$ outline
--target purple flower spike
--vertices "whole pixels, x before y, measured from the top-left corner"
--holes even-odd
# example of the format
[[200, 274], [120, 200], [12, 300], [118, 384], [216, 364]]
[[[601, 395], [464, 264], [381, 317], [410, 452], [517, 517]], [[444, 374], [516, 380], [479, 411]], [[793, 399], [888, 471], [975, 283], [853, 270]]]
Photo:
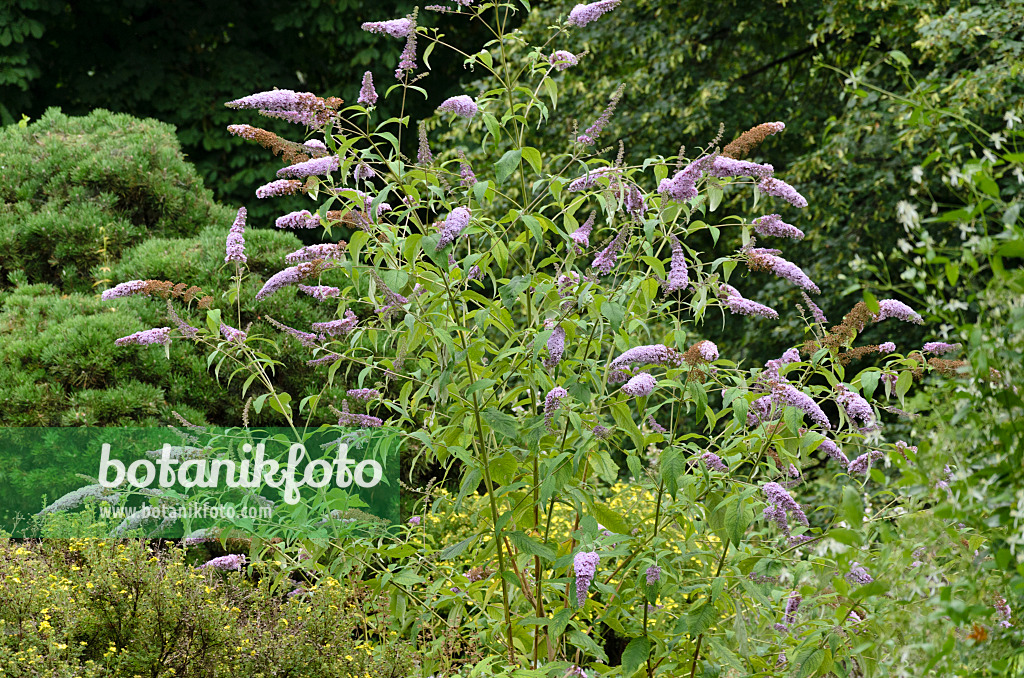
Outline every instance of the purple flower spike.
[[769, 164], [760, 164], [736, 159], [720, 155], [714, 158], [707, 171], [712, 177], [725, 178], [741, 176], [747, 176], [759, 179], [773, 176], [774, 170], [773, 166]]
[[598, 0], [600, 1], [588, 4], [577, 4], [571, 11], [568, 18], [568, 24], [573, 26], [582, 27], [596, 20], [619, 5], [620, 0]]
[[894, 342], [884, 342], [878, 346], [879, 353], [894, 353], [896, 350], [896, 346]]
[[338, 422], [339, 426], [347, 426], [361, 428], [373, 428], [382, 426], [383, 422], [380, 418], [368, 415], [349, 413], [347, 401], [342, 401], [342, 411], [335, 411], [339, 416]]
[[717, 345], [708, 340], [703, 340], [697, 344], [697, 349], [699, 354], [704, 361], [711, 362], [718, 360], [719, 356], [719, 351]]
[[819, 447], [825, 452], [828, 457], [838, 462], [845, 471], [850, 467], [850, 459], [843, 453], [835, 442], [826, 437], [826, 438], [822, 440]]
[[819, 295], [820, 289], [799, 267], [785, 259], [776, 255], [775, 251], [762, 248], [752, 248], [746, 251], [748, 258], [748, 265], [753, 270], [767, 270], [781, 278], [788, 280], [803, 289]]
[[261, 199], [287, 195], [292, 195], [298, 192], [302, 189], [302, 182], [295, 180], [277, 180], [259, 187], [256, 191], [256, 196]]
[[221, 322], [220, 329], [221, 333], [227, 341], [241, 344], [246, 340], [247, 334], [243, 331], [229, 326]]
[[366, 71], [364, 74], [360, 91], [357, 102], [365, 107], [374, 106], [378, 100], [378, 96], [374, 87], [371, 71]]
[[609, 364], [608, 383], [615, 383], [626, 381], [627, 377], [624, 368], [633, 365], [660, 365], [674, 367], [680, 366], [683, 361], [683, 354], [674, 349], [661, 344], [639, 346], [628, 349]]
[[753, 220], [754, 231], [759, 235], [764, 236], [783, 237], [795, 239], [802, 239], [804, 236], [804, 232], [797, 228], [787, 223], [783, 222], [778, 214], [769, 214], [757, 218]]
[[361, 25], [362, 30], [372, 33], [381, 34], [385, 34], [395, 38], [405, 38], [414, 30], [415, 26], [414, 22], [408, 18], [397, 19], [377, 22], [366, 22]]
[[628, 240], [630, 233], [630, 229], [628, 225], [624, 225], [608, 245], [594, 259], [591, 266], [603, 275], [608, 275], [614, 268], [618, 257], [618, 253]]
[[589, 237], [592, 231], [596, 215], [596, 211], [592, 211], [586, 221], [577, 228], [577, 229], [568, 235], [574, 241], [574, 248], [577, 254], [582, 253], [584, 249], [589, 248]]
[[808, 306], [815, 322], [822, 325], [828, 322], [826, 317], [819, 307], [815, 303], [804, 291], [800, 291], [804, 301]]
[[576, 192], [590, 188], [597, 185], [599, 177], [609, 177], [611, 181], [609, 188], [614, 188], [618, 186], [618, 180], [619, 168], [612, 166], [605, 166], [589, 170], [586, 174], [571, 181], [566, 187], [566, 191], [571, 192]]
[[574, 568], [576, 575], [577, 605], [582, 608], [585, 603], [587, 592], [592, 581], [596, 573], [596, 568], [599, 562], [599, 555], [595, 552], [579, 552], [574, 557]]
[[170, 343], [170, 327], [163, 327], [140, 331], [128, 336], [116, 339], [114, 343], [118, 346], [132, 345], [132, 344], [141, 346], [157, 344], [166, 345]]
[[340, 288], [331, 286], [318, 286], [298, 285], [297, 288], [302, 292], [320, 301], [324, 301], [329, 298], [337, 298], [340, 294]]
[[416, 58], [417, 38], [415, 30], [411, 30], [406, 37], [406, 43], [400, 56], [400, 60], [395, 72], [395, 76], [396, 80], [403, 80], [406, 75], [411, 73], [417, 68]]
[[774, 309], [744, 298], [734, 287], [726, 284], [722, 284], [719, 289], [720, 293], [725, 298], [719, 297], [725, 307], [729, 309], [733, 314], [750, 315], [757, 315], [769, 319], [778, 319], [779, 315]]
[[878, 301], [879, 305], [879, 313], [873, 316], [873, 321], [878, 322], [890, 318], [895, 318], [916, 324], [923, 324], [923, 318], [904, 303], [897, 300], [889, 299]]
[[322, 151], [328, 151], [326, 144], [318, 139], [310, 139], [302, 143], [305, 147]]
[[307, 210], [300, 210], [278, 217], [275, 222], [275, 226], [280, 229], [309, 229], [319, 227], [320, 223], [319, 217], [313, 215]]
[[226, 250], [225, 263], [233, 261], [245, 264], [248, 259], [244, 253], [244, 232], [247, 212], [245, 207], [240, 207], [237, 213], [236, 218], [229, 231], [226, 241]]
[[568, 392], [563, 387], [554, 387], [546, 396], [544, 409], [546, 425], [549, 431], [553, 431], [552, 423], [555, 412], [561, 408], [561, 400], [568, 396]]
[[350, 397], [358, 400], [367, 401], [381, 398], [381, 393], [376, 389], [367, 389], [350, 389], [345, 393]]
[[789, 384], [780, 383], [775, 385], [772, 392], [773, 399], [776, 404], [792, 406], [802, 410], [818, 425], [828, 430], [832, 428], [828, 418], [811, 397]]
[[280, 169], [277, 173], [277, 177], [288, 177], [296, 179], [300, 179], [312, 176], [323, 176], [339, 169], [339, 160], [337, 156], [323, 156], [325, 157], [316, 158]]
[[707, 168], [713, 160], [711, 156], [705, 156], [691, 162], [687, 167], [677, 173], [671, 178], [666, 178], [659, 184], [658, 192], [665, 195], [670, 200], [681, 202], [695, 198], [698, 194], [696, 186], [697, 181], [702, 177]]
[[791, 185], [781, 180], [771, 177], [762, 179], [757, 186], [765, 193], [771, 196], [780, 198], [799, 208], [807, 207], [807, 200]]
[[724, 472], [728, 472], [728, 467], [719, 456], [711, 452], [706, 452], [700, 455], [700, 458], [709, 469]]
[[565, 330], [559, 325], [555, 325], [554, 329], [547, 342], [547, 347], [549, 355], [548, 359], [544, 363], [545, 369], [551, 373], [560, 362], [564, 353], [565, 343]]
[[856, 561], [851, 564], [851, 569], [845, 576], [846, 579], [852, 583], [859, 585], [865, 585], [874, 581], [873, 578], [867, 570]]
[[662, 568], [657, 566], [650, 566], [646, 571], [646, 581], [647, 585], [652, 585], [660, 581], [662, 570]]
[[867, 474], [870, 469], [873, 462], [878, 459], [882, 458], [884, 454], [876, 449], [865, 453], [855, 458], [848, 466], [848, 473], [852, 476], [862, 476]]
[[806, 515], [798, 503], [792, 499], [785, 489], [776, 482], [768, 482], [761, 487], [767, 499], [767, 505], [764, 510], [764, 517], [777, 525], [788, 537], [790, 533], [787, 512], [792, 513], [796, 520], [805, 526], [810, 525]]
[[925, 353], [931, 353], [936, 355], [940, 355], [954, 351], [959, 349], [963, 346], [959, 343], [952, 344], [943, 342], [928, 342], [924, 344], [922, 351]]
[[101, 296], [101, 300], [109, 300], [117, 298], [132, 296], [143, 290], [146, 286], [146, 281], [142, 280], [134, 280], [121, 283], [110, 289], [104, 291]]
[[470, 97], [466, 95], [461, 95], [447, 98], [437, 109], [438, 112], [451, 112], [458, 116], [468, 119], [472, 119], [478, 113], [478, 107], [475, 101]]
[[336, 260], [341, 258], [344, 244], [329, 243], [306, 246], [286, 255], [285, 260], [289, 263], [296, 263], [307, 262], [319, 259], [329, 259]]
[[[597, 139], [609, 121], [624, 91], [624, 85], [620, 84], [610, 97], [609, 103], [595, 122], [582, 134], [577, 137], [577, 142], [586, 145], [592, 145], [596, 144]], [[605, 2], [611, 2], [618, 3], [618, 0], [603, 0], [595, 5], [599, 5]], [[577, 9], [582, 6], [577, 5]]]
[[358, 323], [358, 317], [353, 313], [351, 309], [346, 309], [345, 313], [343, 318], [327, 322], [319, 323], [312, 323], [311, 328], [316, 332], [321, 332], [330, 336], [344, 336], [353, 331]]
[[258, 301], [289, 285], [296, 284], [307, 277], [310, 272], [309, 264], [302, 264], [286, 268], [270, 277], [254, 298]]
[[622, 391], [628, 395], [635, 397], [647, 396], [651, 394], [656, 384], [656, 380], [648, 373], [642, 372], [634, 376], [622, 387]]
[[844, 385], [840, 383], [837, 387], [839, 393], [836, 397], [837, 402], [839, 402], [851, 420], [860, 420], [864, 428], [871, 428], [874, 424], [874, 412], [869, 403], [861, 396]]
[[571, 52], [563, 50], [557, 50], [550, 55], [549, 59], [549, 63], [555, 67], [555, 70], [562, 71], [578, 64], [578, 57]]
[[1014, 625], [1010, 621], [1012, 614], [1011, 609], [1006, 600], [1001, 596], [996, 596], [994, 602], [994, 607], [1000, 619], [999, 625], [1004, 628], [1010, 628]]
[[200, 569], [211, 568], [227, 571], [240, 571], [245, 564], [246, 556], [239, 554], [228, 554], [228, 555], [217, 557], [210, 560], [203, 564]]
[[689, 284], [688, 271], [681, 243], [675, 235], [669, 235], [672, 249], [672, 255], [670, 269], [667, 279], [664, 284], [664, 290], [666, 294], [686, 289]]
[[407, 521], [411, 525], [417, 526], [421, 524], [421, 520], [420, 516], [413, 516]]
[[471, 211], [465, 207], [456, 207], [448, 216], [441, 231], [441, 236], [437, 246], [438, 249], [446, 247], [454, 241], [469, 224], [471, 217]]

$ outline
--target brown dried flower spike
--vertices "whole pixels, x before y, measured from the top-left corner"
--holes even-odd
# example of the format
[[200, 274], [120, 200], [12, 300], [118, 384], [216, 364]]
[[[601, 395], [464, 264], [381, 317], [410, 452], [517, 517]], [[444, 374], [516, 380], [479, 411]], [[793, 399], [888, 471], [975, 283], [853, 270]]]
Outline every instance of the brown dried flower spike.
[[742, 134], [723, 148], [721, 152], [722, 156], [738, 159], [742, 159], [752, 150], [762, 143], [767, 137], [783, 130], [785, 126], [782, 122], [763, 123], [752, 128]]

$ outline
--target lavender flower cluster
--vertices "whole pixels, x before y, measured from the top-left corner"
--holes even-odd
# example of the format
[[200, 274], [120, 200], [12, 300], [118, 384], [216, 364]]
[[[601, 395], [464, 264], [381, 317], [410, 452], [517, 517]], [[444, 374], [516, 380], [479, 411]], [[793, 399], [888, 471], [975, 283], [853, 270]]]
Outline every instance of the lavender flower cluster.
[[660, 365], [672, 367], [679, 367], [683, 361], [683, 355], [678, 351], [661, 344], [634, 347], [625, 351], [610, 363], [608, 379], [609, 383], [615, 383], [626, 381], [627, 377], [624, 369], [633, 365]]
[[774, 523], [788, 536], [790, 535], [790, 528], [787, 514], [791, 513], [797, 521], [805, 526], [810, 525], [807, 517], [800, 505], [792, 498], [782, 486], [774, 482], [767, 482], [761, 488], [767, 499], [767, 504], [764, 510], [764, 517]]
[[583, 607], [586, 600], [587, 592], [591, 584], [596, 573], [596, 568], [599, 562], [599, 555], [595, 552], [584, 552], [580, 551], [574, 557], [574, 568], [576, 576], [576, 583], [577, 603], [578, 607]]

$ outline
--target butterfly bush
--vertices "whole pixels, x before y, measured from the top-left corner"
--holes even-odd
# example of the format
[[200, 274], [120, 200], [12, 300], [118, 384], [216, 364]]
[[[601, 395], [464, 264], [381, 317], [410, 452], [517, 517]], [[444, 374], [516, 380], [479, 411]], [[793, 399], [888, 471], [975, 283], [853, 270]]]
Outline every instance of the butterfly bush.
[[[894, 643], [886, 619], [929, 618], [949, 638], [971, 631], [927, 591], [924, 558], [910, 555], [930, 528], [929, 557], [953, 588], [972, 581], [986, 609], [1006, 582], [972, 565], [973, 551], [952, 543], [955, 506], [935, 482], [951, 482], [891, 432], [920, 435], [907, 420], [911, 389], [938, 369], [927, 360], [960, 347], [935, 341], [902, 357], [893, 342], [870, 344], [860, 337], [887, 319], [923, 324], [923, 316], [898, 298], [852, 304], [832, 327], [811, 294], [841, 298], [834, 281], [811, 281], [815, 260], [763, 245], [803, 239], [807, 201], [769, 161], [783, 122], [759, 122], [729, 143], [686, 138], [687, 148], [635, 162], [614, 136], [616, 107], [648, 105], [623, 82], [590, 124], [548, 129], [565, 70], [578, 64], [586, 28], [619, 5], [618, 0], [575, 5], [545, 47], [510, 49], [502, 12], [516, 7], [465, 1], [446, 7], [446, 21], [483, 22], [500, 37], [490, 46], [462, 45], [474, 31], [443, 37], [411, 16], [363, 23], [367, 35], [406, 40], [398, 62], [377, 59], [348, 85], [359, 91], [356, 104], [289, 90], [262, 92], [228, 102], [240, 114], [277, 116], [305, 126], [296, 135], [309, 160], [288, 163], [255, 192], [258, 200], [293, 195], [309, 204], [276, 220], [278, 228], [302, 229], [307, 243], [267, 269], [244, 260], [241, 226], [224, 229], [226, 260], [234, 285], [217, 308], [204, 309], [169, 292], [170, 325], [115, 340], [121, 345], [188, 342], [230, 359], [255, 391], [291, 427], [386, 428], [457, 487], [457, 502], [436, 494], [425, 505], [411, 557], [387, 555], [358, 536], [346, 544], [365, 566], [357, 576], [384, 595], [427, 601], [413, 629], [425, 628], [431, 611], [458, 609], [490, 674], [515, 675], [515, 670], [623, 675], [649, 666], [653, 675], [717, 675], [723, 665], [766, 676], [814, 673], [828, 661], [838, 675], [864, 675], [864, 655], [890, 668], [924, 656], [928, 643]], [[418, 42], [443, 51], [450, 42], [484, 82], [473, 92], [455, 92], [426, 119], [412, 119], [407, 105], [430, 81], [416, 70]], [[728, 339], [746, 331], [789, 346], [763, 362], [733, 351]], [[287, 394], [283, 358], [302, 360], [323, 384], [318, 393]], [[129, 280], [102, 293], [105, 304], [153, 294], [153, 281]], [[317, 299], [314, 318], [300, 321], [281, 315], [302, 294]], [[372, 74], [395, 68], [397, 82], [377, 94]], [[852, 590], [872, 581], [871, 571], [886, 585], [853, 600]], [[423, 671], [446, 672], [424, 644]], [[268, 340], [268, 326], [288, 335], [280, 346]], [[257, 144], [259, 135], [238, 125], [233, 133]], [[788, 282], [766, 289], [767, 273]], [[246, 300], [243, 279], [259, 290]], [[764, 162], [748, 159], [758, 145]]]

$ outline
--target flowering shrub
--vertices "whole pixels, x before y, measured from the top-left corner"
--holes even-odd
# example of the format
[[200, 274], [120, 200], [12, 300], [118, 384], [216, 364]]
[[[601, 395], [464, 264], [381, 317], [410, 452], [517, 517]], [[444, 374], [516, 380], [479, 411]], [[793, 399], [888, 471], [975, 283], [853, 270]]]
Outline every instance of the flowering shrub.
[[[440, 10], [487, 24], [497, 35], [489, 50], [451, 48], [501, 82], [501, 88], [449, 98], [434, 123], [468, 126], [492, 162], [469, 167], [464, 154], [431, 146], [429, 125], [419, 122], [417, 159], [402, 155], [402, 138], [415, 124], [404, 116], [379, 122], [372, 106], [382, 97], [417, 93], [417, 41], [429, 42], [422, 59], [447, 40], [409, 17], [365, 24], [365, 30], [407, 41], [393, 84], [381, 95], [367, 76], [357, 105], [285, 90], [255, 94], [228, 104], [294, 121], [323, 143], [304, 145], [309, 158], [287, 165], [256, 197], [303, 193], [316, 203], [300, 222], [352, 230], [346, 245], [327, 243], [294, 252], [264, 283], [256, 299], [298, 294], [300, 285], [339, 290], [323, 300], [324, 322], [287, 330], [330, 385], [338, 368], [359, 369], [358, 388], [374, 388], [381, 397], [364, 415], [316, 394], [296, 402], [274, 382], [275, 358], [263, 351], [262, 322], [243, 329], [225, 324], [226, 309], [209, 309], [204, 320], [176, 315], [169, 335], [204, 343], [257, 390], [254, 407], [271, 406], [297, 428], [334, 416], [343, 426], [395, 426], [422, 455], [461, 470], [454, 510], [473, 505], [472, 534], [431, 554], [408, 544], [343, 546], [345, 557], [368, 563], [375, 585], [422, 621], [442, 609], [477, 632], [486, 652], [476, 669], [502, 675], [530, 665], [547, 675], [587, 674], [714, 675], [724, 669], [761, 675], [868, 675], [954, 666], [943, 647], [982, 623], [994, 633], [1013, 633], [1013, 616], [990, 602], [1003, 584], [997, 572], [987, 573], [980, 588], [990, 600], [960, 600], [956, 582], [977, 576], [985, 538], [963, 531], [934, 507], [945, 499], [948, 479], [919, 466], [914, 445], [885, 438], [886, 425], [911, 416], [905, 399], [916, 377], [951, 369], [912, 346], [856, 371], [852, 361], [879, 357], [879, 347], [855, 345], [868, 325], [923, 322], [902, 300], [868, 298], [831, 326], [809, 295], [804, 308], [779, 309], [749, 299], [773, 275], [815, 295], [821, 287], [776, 248], [760, 246], [757, 238], [798, 238], [804, 234], [772, 211], [808, 202], [771, 167], [723, 154], [716, 141], [685, 155], [652, 157], [637, 167], [609, 161], [597, 142], [625, 92], [621, 86], [587, 129], [567, 137], [561, 153], [546, 156], [529, 144], [531, 127], [544, 122], [559, 93], [553, 73], [573, 60], [544, 50], [566, 44], [619, 3], [611, 0], [576, 6], [543, 47], [520, 50], [513, 60], [503, 18], [516, 4], [476, 5], [469, 0]], [[763, 366], [743, 366], [714, 337], [719, 321], [765, 328], [782, 314], [800, 316], [807, 331], [797, 347]], [[751, 192], [756, 216], [714, 222], [726, 185]], [[628, 512], [610, 508], [597, 490], [628, 472], [639, 496]], [[700, 232], [717, 243], [723, 228], [737, 233], [738, 251], [712, 254], [692, 249], [687, 241]], [[906, 614], [930, 620], [921, 640], [895, 642], [890, 621]], [[804, 474], [812, 469], [829, 484], [814, 506], [802, 502]], [[244, 245], [234, 230], [225, 249], [240, 278], [245, 274]], [[769, 135], [753, 131], [728, 147], [738, 154]], [[570, 515], [564, 529], [552, 529], [556, 507]], [[681, 607], [658, 608], [663, 592]], [[407, 535], [426, 527], [419, 519], [406, 525]]]

